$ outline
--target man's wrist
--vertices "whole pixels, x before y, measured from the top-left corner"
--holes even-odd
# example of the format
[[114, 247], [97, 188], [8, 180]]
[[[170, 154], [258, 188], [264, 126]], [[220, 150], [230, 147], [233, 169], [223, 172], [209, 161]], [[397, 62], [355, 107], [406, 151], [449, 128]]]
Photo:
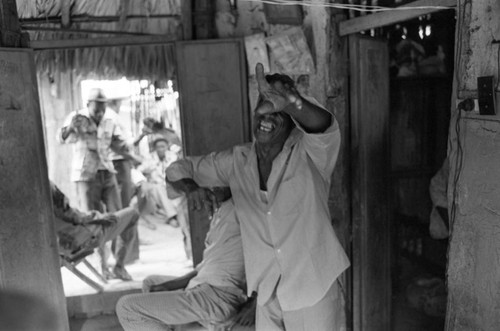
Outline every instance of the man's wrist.
[[184, 182], [184, 191], [187, 193], [189, 193], [199, 188], [199, 186], [194, 180], [190, 179], [185, 179]]
[[297, 98], [295, 102], [294, 101], [295, 108], [299, 111], [301, 111], [303, 106], [303, 101], [301, 96], [297, 96]]
[[257, 293], [258, 292], [254, 291], [252, 292], [250, 297], [248, 297], [247, 302], [254, 301], [257, 297]]

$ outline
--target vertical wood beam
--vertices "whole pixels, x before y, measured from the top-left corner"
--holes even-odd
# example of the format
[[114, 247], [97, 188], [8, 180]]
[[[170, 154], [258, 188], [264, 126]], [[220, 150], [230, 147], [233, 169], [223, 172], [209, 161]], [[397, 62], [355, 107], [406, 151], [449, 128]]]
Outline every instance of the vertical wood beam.
[[194, 29], [193, 34], [194, 39], [211, 39], [216, 37], [215, 18], [215, 1], [209, 0], [193, 0], [194, 5], [193, 6], [194, 9], [193, 16]]
[[189, 1], [185, 0], [181, 2], [181, 8], [182, 36], [181, 40], [191, 40], [193, 37], [192, 27], [193, 23], [192, 16], [192, 1]]
[[[330, 30], [329, 36], [330, 42], [328, 52], [329, 56], [328, 63], [328, 78], [326, 94], [327, 98], [327, 108], [333, 110], [340, 129], [342, 142], [332, 179], [329, 200], [330, 211], [332, 216], [332, 222], [337, 235], [349, 257], [352, 258], [351, 246], [352, 242], [351, 190], [350, 153], [350, 114], [348, 102], [348, 95], [349, 91], [348, 80], [347, 39], [339, 37], [338, 23], [346, 19], [345, 11], [335, 9], [331, 10]], [[352, 330], [352, 270], [350, 267], [342, 276], [341, 280], [344, 285], [346, 300], [345, 305], [347, 330]]]
[[130, 7], [130, 0], [121, 0], [120, 7], [120, 12], [119, 27], [121, 31], [125, 31], [125, 26]]
[[69, 0], [64, 0], [66, 1], [62, 1], [61, 7], [62, 5], [61, 12], [61, 24], [63, 28], [69, 28], [71, 25], [71, 1]]
[[16, 4], [16, 0], [2, 0], [0, 3], [0, 47], [21, 47], [21, 33]]
[[[28, 39], [21, 33], [15, 0], [1, 0], [0, 5], [0, 167], [0, 265], [0, 290], [25, 293], [33, 298], [26, 301], [27, 305], [43, 299], [43, 305], [38, 305], [36, 313], [27, 307], [24, 325], [60, 331], [69, 330], [65, 297], [62, 285], [58, 247], [54, 226], [54, 218], [45, 153], [43, 132], [39, 101], [36, 73], [33, 57], [33, 51], [19, 48], [27, 45]], [[39, 325], [42, 321], [40, 314], [48, 317], [52, 312], [55, 316], [51, 319], [52, 325]], [[3, 324], [0, 329], [4, 330], [12, 329]]]

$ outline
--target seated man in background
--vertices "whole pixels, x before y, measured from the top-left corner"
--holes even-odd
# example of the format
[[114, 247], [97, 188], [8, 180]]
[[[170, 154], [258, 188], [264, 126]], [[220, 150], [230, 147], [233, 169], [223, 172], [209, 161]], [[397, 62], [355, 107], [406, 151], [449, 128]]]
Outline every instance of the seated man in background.
[[[138, 146], [142, 139], [149, 135], [160, 136], [164, 137], [168, 143], [172, 151], [176, 152], [181, 157], [182, 144], [181, 140], [177, 133], [172, 129], [165, 127], [165, 123], [163, 119], [161, 121], [157, 121], [150, 117], [146, 117], [143, 121], [144, 126], [141, 133], [135, 140], [133, 144], [134, 146]], [[150, 151], [154, 150], [153, 143], [154, 145], [154, 141], [149, 145]]]
[[[223, 323], [232, 317], [236, 317], [229, 324], [237, 323], [251, 326], [254, 322], [255, 316], [254, 296], [247, 300], [245, 293], [245, 278], [242, 246], [239, 226], [228, 188], [213, 189], [217, 201], [224, 201], [218, 210], [213, 216], [206, 239], [206, 247], [203, 254], [203, 261], [190, 273], [179, 278], [164, 276], [150, 276], [143, 281], [143, 290], [150, 293], [126, 295], [118, 301], [116, 311], [122, 327], [126, 330], [167, 330], [169, 326], [198, 322], [206, 326]], [[240, 309], [239, 315], [235, 316]]]
[[173, 162], [177, 160], [177, 155], [169, 150], [169, 143], [163, 136], [156, 136], [153, 142], [153, 152], [143, 162], [137, 169], [143, 173], [147, 180], [146, 182], [142, 182], [140, 186], [139, 197], [139, 208], [142, 217], [148, 214], [160, 214], [166, 218], [167, 223], [176, 226], [174, 220], [177, 216], [177, 211], [179, 200], [168, 199], [167, 190], [165, 179], [165, 169]]
[[[54, 183], [51, 182], [51, 192], [54, 209], [55, 219], [55, 227], [58, 238], [59, 247], [59, 251], [66, 256], [70, 256], [87, 251], [93, 251], [95, 248], [104, 246], [106, 242], [116, 238], [127, 230], [134, 227], [138, 220], [139, 216], [138, 212], [134, 209], [129, 207], [115, 212], [103, 214], [97, 211], [82, 212], [71, 207], [67, 198], [57, 187]], [[125, 269], [124, 262], [129, 246], [125, 241], [117, 250], [116, 259], [116, 263], [113, 269], [114, 275], [123, 280], [132, 280], [132, 278]], [[103, 270], [103, 276], [110, 278], [107, 270]]]
[[187, 202], [184, 196], [175, 192], [168, 188], [165, 180], [165, 171], [171, 163], [177, 160], [178, 156], [175, 152], [171, 151], [169, 141], [162, 135], [156, 134], [153, 140], [153, 151], [148, 158], [147, 157], [137, 169], [145, 176], [146, 180], [139, 183], [137, 196], [138, 200], [138, 207], [142, 219], [146, 222], [146, 226], [155, 230], [154, 222], [150, 219], [156, 217], [165, 220], [166, 223], [174, 227], [180, 226], [184, 237], [184, 244], [187, 258], [191, 259], [191, 245], [187, 211]]

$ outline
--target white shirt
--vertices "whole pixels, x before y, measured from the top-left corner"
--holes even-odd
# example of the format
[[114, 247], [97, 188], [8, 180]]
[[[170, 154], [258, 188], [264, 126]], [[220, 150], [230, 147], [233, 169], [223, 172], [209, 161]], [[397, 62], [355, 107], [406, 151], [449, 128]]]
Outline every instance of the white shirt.
[[210, 229], [206, 236], [205, 247], [203, 254], [203, 261], [197, 267], [198, 272], [197, 276], [190, 281], [187, 288], [191, 288], [202, 283], [206, 283], [214, 286], [225, 287], [232, 287], [241, 290], [241, 294], [244, 295], [243, 289], [245, 288], [245, 278], [243, 252], [239, 223], [235, 213], [233, 201], [231, 199], [222, 203], [218, 211], [215, 213], [210, 225]]
[[294, 129], [285, 143], [283, 149], [273, 162], [272, 170], [267, 183], [267, 203], [261, 199], [257, 161], [255, 146], [250, 144], [236, 146], [231, 149], [199, 157], [188, 157], [173, 163], [167, 171], [168, 180], [174, 181], [184, 178], [192, 178], [201, 186], [230, 186], [241, 228], [247, 279], [248, 292], [257, 291], [258, 305], [264, 305], [270, 298], [275, 288], [280, 305], [284, 311], [296, 310], [311, 306], [321, 300], [335, 280], [349, 265], [349, 261], [332, 227], [328, 204], [330, 180], [340, 147], [340, 133], [337, 122], [333, 121], [331, 127], [321, 134], [308, 134], [299, 127]]

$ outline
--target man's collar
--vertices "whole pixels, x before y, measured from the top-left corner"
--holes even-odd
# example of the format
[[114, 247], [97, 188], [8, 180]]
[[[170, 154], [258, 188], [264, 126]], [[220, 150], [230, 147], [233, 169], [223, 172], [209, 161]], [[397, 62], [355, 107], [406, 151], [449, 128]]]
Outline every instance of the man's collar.
[[161, 160], [156, 151], [154, 151], [151, 153], [154, 160], [159, 162], [163, 162], [167, 161], [167, 155], [164, 156], [166, 157], [162, 160]]
[[[299, 140], [303, 133], [301, 130], [296, 127], [294, 128], [293, 128], [283, 146], [282, 151], [285, 150], [290, 150]], [[247, 164], [250, 165], [255, 162], [254, 159], [257, 160], [256, 142], [255, 138], [251, 146], [251, 151], [248, 158], [247, 159]]]

